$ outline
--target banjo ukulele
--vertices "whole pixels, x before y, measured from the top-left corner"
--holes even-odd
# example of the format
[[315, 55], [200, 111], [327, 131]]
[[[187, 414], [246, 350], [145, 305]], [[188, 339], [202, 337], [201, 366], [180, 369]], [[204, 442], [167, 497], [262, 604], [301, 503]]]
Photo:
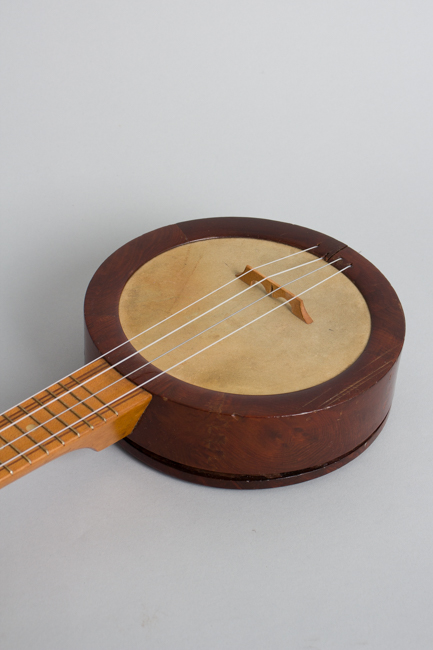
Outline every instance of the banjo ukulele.
[[117, 442], [138, 460], [172, 476], [209, 486], [240, 489], [284, 486], [321, 476], [353, 460], [373, 442], [386, 422], [392, 399], [405, 328], [403, 311], [395, 291], [383, 275], [361, 255], [336, 239], [300, 226], [261, 219], [229, 217], [194, 220], [157, 229], [122, 246], [101, 265], [90, 282], [85, 299], [85, 366], [0, 415], [0, 488], [62, 454], [83, 447], [99, 450]]

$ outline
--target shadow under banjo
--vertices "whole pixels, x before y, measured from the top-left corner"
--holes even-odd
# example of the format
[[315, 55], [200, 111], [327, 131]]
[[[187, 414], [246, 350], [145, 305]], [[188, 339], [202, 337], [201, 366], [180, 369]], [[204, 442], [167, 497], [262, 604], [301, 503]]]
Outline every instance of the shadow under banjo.
[[260, 488], [291, 484], [321, 476], [352, 460], [370, 445], [383, 427], [390, 408], [405, 328], [403, 311], [393, 288], [380, 272], [363, 257], [336, 239], [302, 227], [268, 220], [230, 217], [197, 220], [164, 227], [129, 242], [108, 258], [95, 273], [86, 293], [85, 308], [87, 365], [0, 416], [0, 487], [64, 453], [83, 446], [100, 450], [115, 442], [141, 461], [173, 476], [210, 486], [232, 488]]

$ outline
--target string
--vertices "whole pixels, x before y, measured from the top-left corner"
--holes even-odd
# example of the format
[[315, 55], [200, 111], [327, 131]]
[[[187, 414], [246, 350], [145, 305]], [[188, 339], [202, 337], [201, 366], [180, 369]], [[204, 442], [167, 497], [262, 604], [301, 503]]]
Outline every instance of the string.
[[[89, 363], [78, 368], [74, 373], [84, 369], [99, 360], [112, 353], [136, 338], [144, 334], [172, 318], [205, 299], [239, 279], [250, 272], [303, 253], [318, 248], [319, 244], [318, 244], [288, 255], [257, 266], [249, 271], [246, 271], [214, 290], [158, 322], [108, 351], [95, 358]], [[59, 383], [69, 378], [68, 374], [56, 382]], [[20, 406], [19, 403], [7, 410], [10, 411]], [[43, 390], [37, 392], [27, 399], [32, 399]], [[20, 419], [15, 421], [14, 424], [22, 421], [26, 417]], [[56, 400], [46, 403], [47, 406], [51, 404]], [[68, 393], [63, 393], [64, 396], [72, 391], [68, 391]], [[42, 408], [40, 408], [33, 411], [36, 412]], [[109, 368], [102, 371], [106, 372]], [[5, 431], [9, 426], [4, 428]], [[92, 379], [96, 378], [93, 375]]]
[[[209, 349], [226, 339], [265, 317], [266, 316], [296, 299], [351, 267], [349, 265], [344, 268], [336, 272], [288, 300], [278, 305], [269, 311], [257, 317], [208, 345], [175, 364], [166, 370], [161, 372], [131, 389], [121, 396], [122, 399], [131, 394], [138, 389], [142, 388], [152, 381], [171, 371], [180, 365]], [[56, 437], [69, 429], [69, 426], [65, 428], [41, 441], [29, 448], [0, 464], [0, 468], [8, 465], [13, 462], [18, 458], [30, 452]], [[110, 402], [94, 411], [95, 413], [110, 406], [119, 400], [119, 396]], [[76, 424], [85, 418], [82, 418], [73, 423]], [[260, 299], [268, 297], [271, 294], [267, 294]]]
[[[156, 344], [199, 319], [244, 293], [253, 288], [254, 284], [252, 284], [242, 291], [232, 296], [192, 319], [156, 340], [141, 348], [135, 351], [128, 356], [111, 365], [84, 381], [80, 382], [80, 385], [83, 386], [107, 372], [112, 368], [116, 368], [120, 364], [128, 360], [139, 353]], [[310, 264], [316, 263], [324, 258], [321, 257], [288, 269], [270, 275], [262, 279], [267, 280], [274, 277], [297, 269]], [[155, 327], [155, 324], [153, 326], [134, 336], [115, 348], [94, 359], [91, 363], [95, 363], [99, 359], [109, 354], [123, 345], [133, 340], [139, 336], [146, 333], [151, 329]], [[36, 413], [59, 400], [53, 399], [41, 406], [35, 409], [31, 412]], [[2, 429], [4, 431], [26, 419], [27, 415], [24, 415]], [[238, 276], [213, 292], [213, 293], [242, 277], [255, 269], [251, 269]], [[78, 387], [74, 387], [61, 394], [61, 398], [73, 392]], [[175, 313], [180, 313], [180, 312], [202, 300], [201, 298]], [[275, 261], [268, 264], [270, 264], [281, 260], [273, 260]], [[62, 378], [58, 383], [59, 383], [66, 378]], [[255, 268], [261, 268], [265, 264]], [[81, 401], [85, 401], [91, 397], [89, 397]], [[75, 373], [79, 372], [79, 368]], [[21, 408], [18, 404], [17, 408]], [[297, 255], [298, 253], [289, 256]], [[168, 320], [170, 317], [163, 320]], [[46, 422], [52, 421], [50, 419]], [[305, 252], [304, 250], [299, 252]], [[161, 321], [160, 324], [165, 321]], [[69, 379], [69, 376], [65, 377]], [[207, 296], [212, 294], [207, 294]]]
[[[84, 403], [92, 397], [97, 395], [101, 392], [114, 385], [141, 369], [160, 358], [166, 354], [168, 354], [173, 350], [187, 342], [195, 338], [203, 333], [208, 330], [204, 330], [200, 332], [186, 341], [183, 342], [174, 348], [153, 359], [149, 362], [125, 375], [123, 375], [113, 382], [108, 386], [104, 387], [68, 408], [62, 411], [58, 414], [47, 420], [39, 426], [46, 425], [52, 421], [56, 420], [59, 416], [68, 411], [73, 409], [79, 405]], [[93, 376], [85, 382], [80, 383], [81, 386], [98, 377], [105, 372], [116, 366], [139, 353], [144, 350], [167, 337], [169, 334], [173, 333], [178, 330], [175, 330], [157, 340], [138, 350], [132, 354], [125, 358], [121, 360], [112, 366], [104, 370], [104, 371]], [[338, 259], [326, 264], [325, 267], [321, 267], [312, 272], [306, 274], [286, 283], [282, 287], [286, 286], [309, 275], [314, 272], [331, 265], [340, 260], [342, 258], [338, 258]], [[264, 279], [268, 279], [275, 276], [306, 265], [320, 260], [318, 259], [310, 262], [299, 265], [290, 269], [286, 269], [285, 271], [274, 274]], [[16, 420], [2, 429], [3, 432], [8, 428], [13, 426], [21, 421], [26, 419], [28, 417], [25, 415], [20, 418]], [[251, 305], [265, 298], [273, 293], [281, 287], [277, 287], [276, 289], [243, 308], [238, 311], [241, 311]], [[256, 285], [252, 284], [243, 291], [235, 295], [223, 302], [227, 302], [232, 299], [239, 296], [255, 286]], [[31, 412], [33, 414], [40, 410], [44, 409], [48, 406], [54, 402], [59, 400], [54, 399]], [[0, 446], [0, 450], [23, 437], [27, 435], [25, 432], [20, 436], [2, 446]], [[211, 329], [230, 317], [234, 315], [239, 312], [236, 312], [235, 313], [216, 323], [207, 329]], [[58, 397], [62, 397], [73, 391], [71, 390], [60, 394], [62, 395]], [[225, 303], [220, 303], [215, 307], [207, 311], [211, 311], [217, 307], [218, 307]], [[201, 316], [202, 316], [209, 312], [205, 312], [205, 313], [192, 320], [196, 320]], [[33, 431], [41, 427], [34, 427]], [[189, 324], [194, 321], [190, 321], [185, 325]], [[177, 329], [182, 329], [183, 325]], [[73, 388], [75, 391], [78, 386]], [[98, 412], [97, 410], [93, 412]], [[79, 420], [75, 421], [78, 422]]]
[[[151, 364], [187, 343], [193, 340], [199, 336], [205, 333], [234, 316], [276, 292], [281, 288], [289, 285], [314, 273], [326, 267], [320, 267], [298, 278], [278, 287], [265, 295], [224, 318], [208, 327], [197, 334], [182, 342], [136, 369], [124, 375], [114, 383], [120, 382], [122, 378], [126, 378]], [[341, 258], [339, 258], [327, 264], [329, 266], [341, 260]], [[106, 388], [102, 388], [100, 392]]]

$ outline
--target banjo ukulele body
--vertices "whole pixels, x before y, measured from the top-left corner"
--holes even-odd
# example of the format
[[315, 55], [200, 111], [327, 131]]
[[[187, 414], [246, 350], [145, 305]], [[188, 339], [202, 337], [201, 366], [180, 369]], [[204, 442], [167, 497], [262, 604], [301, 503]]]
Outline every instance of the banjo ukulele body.
[[[382, 429], [390, 409], [405, 329], [404, 315], [398, 297], [388, 281], [370, 262], [341, 242], [313, 230], [289, 224], [260, 219], [229, 217], [189, 221], [155, 230], [124, 245], [102, 264], [91, 281], [85, 299], [86, 362], [102, 357], [122, 375], [151, 395], [151, 401], [129, 435], [118, 443], [141, 462], [173, 476], [208, 486], [241, 489], [283, 486], [322, 476], [354, 459], [372, 443]], [[302, 298], [309, 321], [296, 316], [294, 306], [285, 301], [282, 289], [276, 299], [266, 295], [263, 284], [251, 282], [248, 292], [241, 278], [231, 282], [249, 266], [265, 265], [262, 275], [279, 274], [274, 281]], [[291, 254], [291, 258], [269, 264]]]

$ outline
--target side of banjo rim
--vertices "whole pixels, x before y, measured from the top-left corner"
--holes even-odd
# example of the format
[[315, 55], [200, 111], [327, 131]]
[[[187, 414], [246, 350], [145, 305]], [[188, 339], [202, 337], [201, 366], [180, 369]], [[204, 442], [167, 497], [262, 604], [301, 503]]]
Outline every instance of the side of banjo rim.
[[[314, 253], [328, 261], [342, 257], [334, 266], [339, 269], [353, 265], [343, 273], [354, 283], [365, 299], [371, 315], [371, 333], [365, 349], [355, 362], [337, 376], [316, 386], [295, 392], [275, 395], [240, 395], [218, 392], [192, 385], [165, 374], [145, 386], [153, 396], [152, 401], [131, 435], [119, 443], [124, 449], [147, 465], [178, 478], [209, 486], [242, 489], [273, 487], [296, 483], [329, 473], [355, 458], [371, 444], [383, 427], [392, 402], [399, 358], [404, 341], [405, 325], [403, 310], [394, 289], [378, 269], [359, 254], [341, 242], [321, 233], [300, 226], [262, 219], [235, 217], [222, 217], [189, 221], [157, 229], [122, 246], [101, 265], [90, 282], [85, 301], [86, 362], [102, 355], [123, 374], [137, 371], [129, 378], [138, 385], [158, 374], [160, 370], [151, 364], [140, 370], [144, 361], [125, 336], [119, 317], [120, 296], [129, 278], [145, 263], [164, 252], [187, 243], [211, 238], [248, 237], [273, 241], [304, 249], [318, 244]], [[123, 343], [121, 349], [109, 351]]]

